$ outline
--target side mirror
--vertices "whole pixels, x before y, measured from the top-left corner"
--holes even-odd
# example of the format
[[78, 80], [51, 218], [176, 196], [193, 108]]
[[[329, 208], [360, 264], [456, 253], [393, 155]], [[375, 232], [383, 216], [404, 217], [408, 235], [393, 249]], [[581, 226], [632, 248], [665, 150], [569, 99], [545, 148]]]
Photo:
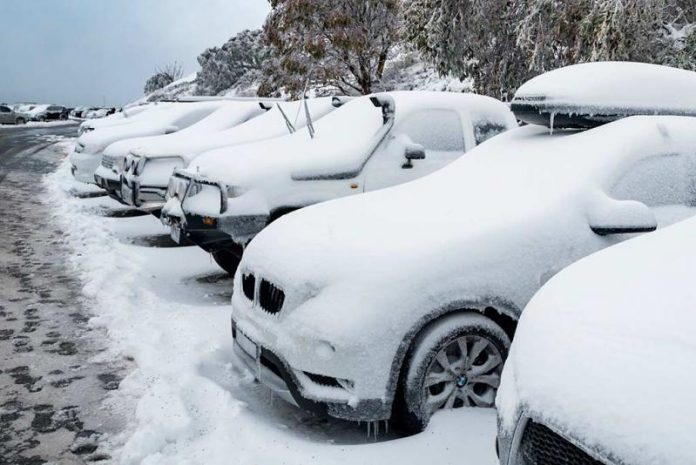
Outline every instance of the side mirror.
[[651, 232], [657, 230], [657, 221], [654, 214], [649, 207], [642, 203], [637, 201], [617, 201], [612, 199], [593, 209], [588, 216], [589, 225], [593, 232], [599, 235], [604, 236], [615, 234], [640, 233]]
[[176, 132], [180, 129], [176, 126], [174, 126], [172, 125], [165, 128], [165, 134], [171, 134]]
[[412, 160], [421, 160], [426, 158], [425, 150], [421, 145], [412, 143], [406, 146], [404, 152], [404, 157], [406, 158], [406, 162], [402, 166], [403, 169], [412, 169], [413, 165]]

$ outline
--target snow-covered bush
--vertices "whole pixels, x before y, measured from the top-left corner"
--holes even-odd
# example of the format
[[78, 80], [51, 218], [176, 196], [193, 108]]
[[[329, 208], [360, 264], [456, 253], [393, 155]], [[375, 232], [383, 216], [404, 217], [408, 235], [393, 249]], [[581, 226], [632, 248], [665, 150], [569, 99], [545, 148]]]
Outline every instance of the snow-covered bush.
[[202, 95], [218, 95], [236, 86], [243, 77], [245, 86], [249, 86], [249, 81], [258, 80], [262, 62], [267, 58], [268, 48], [261, 43], [261, 30], [244, 30], [233, 37], [221, 47], [214, 47], [206, 49], [197, 59], [202, 69], [198, 72], [197, 81], [197, 94]]
[[149, 94], [165, 87], [175, 82], [183, 77], [183, 67], [178, 62], [174, 62], [163, 67], [156, 68], [154, 75], [149, 78], [146, 82], [144, 89], [145, 94]]

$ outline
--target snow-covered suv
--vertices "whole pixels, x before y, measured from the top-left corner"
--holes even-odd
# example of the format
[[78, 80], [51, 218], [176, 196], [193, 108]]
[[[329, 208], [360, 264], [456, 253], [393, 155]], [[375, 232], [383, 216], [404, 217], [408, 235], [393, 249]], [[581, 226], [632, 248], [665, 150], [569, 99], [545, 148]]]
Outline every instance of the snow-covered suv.
[[208, 251], [223, 268], [233, 274], [243, 252], [244, 245], [268, 224], [286, 213], [320, 202], [400, 184], [423, 176], [445, 166], [491, 136], [517, 126], [514, 116], [502, 102], [480, 95], [415, 91], [382, 93], [352, 100], [303, 131], [266, 141], [205, 153], [193, 160], [186, 170], [177, 170], [169, 184], [169, 198], [163, 210], [162, 220], [170, 225], [175, 239], [183, 234]]
[[613, 465], [696, 464], [696, 451], [691, 443], [696, 427], [696, 373], [696, 345], [693, 338], [696, 327], [696, 221], [694, 217], [649, 235], [629, 241], [588, 257], [562, 271], [541, 289], [526, 307], [504, 372], [497, 401], [499, 418], [498, 445], [501, 465], [522, 465], [543, 463]]
[[393, 419], [406, 430], [421, 431], [437, 409], [467, 406], [492, 406], [517, 319], [532, 295], [554, 274], [576, 260], [625, 239], [692, 215], [696, 204], [696, 118], [675, 116], [634, 116], [582, 132], [562, 131], [531, 125], [496, 136], [442, 170], [405, 185], [312, 206], [279, 219], [259, 234], [246, 248], [235, 279], [232, 301], [235, 347], [258, 378], [300, 406], [323, 411], [334, 417], [366, 421]]
[[[252, 119], [214, 114], [190, 128], [175, 135], [159, 137], [143, 143], [136, 148], [131, 150], [125, 162], [123, 174], [113, 168], [109, 170], [102, 166], [98, 168], [95, 176], [101, 177], [104, 183], [119, 182], [121, 199], [126, 203], [142, 209], [157, 210], [162, 208], [170, 178], [174, 169], [187, 167], [192, 160], [201, 153], [214, 149], [242, 144], [282, 136], [305, 127], [306, 121], [303, 101], [264, 103], [241, 102], [237, 104], [238, 114], [248, 107], [247, 111], [263, 109], [267, 112]], [[341, 105], [344, 99], [332, 99], [327, 97], [307, 100], [307, 109], [313, 119], [317, 120]], [[215, 117], [228, 123], [225, 130], [192, 132], [198, 126], [209, 127]]]
[[137, 115], [125, 124], [110, 125], [81, 135], [76, 142], [74, 150], [69, 157], [73, 174], [77, 180], [88, 183], [95, 183], [94, 174], [101, 161], [103, 153], [111, 146], [118, 142], [140, 137], [160, 135], [173, 133], [192, 125], [204, 118], [224, 104], [221, 100], [210, 102], [182, 103], [172, 103], [156, 107]]

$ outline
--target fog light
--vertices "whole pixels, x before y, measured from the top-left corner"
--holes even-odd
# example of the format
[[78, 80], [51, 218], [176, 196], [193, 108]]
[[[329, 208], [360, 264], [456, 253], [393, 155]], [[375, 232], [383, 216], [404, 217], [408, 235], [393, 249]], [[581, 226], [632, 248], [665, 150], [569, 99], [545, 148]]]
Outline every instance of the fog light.
[[216, 220], [215, 218], [205, 216], [207, 217], [203, 217], [202, 222], [204, 225], [209, 226], [215, 226]]

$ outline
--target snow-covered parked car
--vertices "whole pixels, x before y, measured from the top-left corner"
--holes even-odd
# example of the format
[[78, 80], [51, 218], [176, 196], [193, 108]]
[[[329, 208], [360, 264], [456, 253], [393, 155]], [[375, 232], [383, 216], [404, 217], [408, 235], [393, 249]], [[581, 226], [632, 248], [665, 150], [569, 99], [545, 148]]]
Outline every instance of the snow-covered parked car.
[[247, 242], [267, 225], [284, 214], [319, 202], [383, 188], [416, 179], [443, 167], [488, 138], [517, 126], [514, 116], [503, 103], [489, 97], [467, 94], [415, 91], [382, 93], [354, 99], [302, 131], [279, 138], [204, 153], [192, 161], [187, 169], [176, 171], [170, 182], [168, 200], [163, 210], [162, 221], [170, 225], [175, 239], [183, 234], [213, 255], [218, 264], [230, 273], [234, 272]]
[[[74, 176], [77, 180], [88, 183], [95, 183], [94, 172], [101, 163], [102, 155], [108, 153], [107, 148], [118, 149], [124, 146], [129, 146], [127, 140], [149, 136], [154, 136], [174, 133], [193, 125], [219, 108], [225, 102], [217, 101], [196, 103], [179, 103], [156, 107], [133, 118], [130, 123], [107, 126], [95, 131], [85, 133], [78, 138], [74, 150], [70, 155], [71, 168]], [[122, 154], [123, 158], [127, 153], [126, 149]], [[115, 144], [121, 142], [120, 146]]]
[[[134, 116], [142, 117], [141, 115], [147, 110], [158, 108], [158, 110], [171, 104], [168, 102], [162, 103], [158, 103], [146, 104], [129, 107], [121, 112], [118, 112], [100, 119], [88, 119], [80, 124], [78, 128], [78, 136], [104, 127], [130, 123], [134, 121]], [[87, 112], [86, 108], [82, 113], [83, 117]]]
[[[181, 137], [170, 136], [157, 138], [142, 144], [131, 151], [125, 162], [125, 169], [122, 175], [116, 166], [110, 170], [102, 165], [96, 172], [98, 183], [108, 189], [113, 182], [121, 183], [121, 198], [126, 203], [143, 209], [152, 210], [161, 209], [165, 202], [165, 194], [174, 169], [187, 167], [191, 161], [201, 153], [223, 147], [227, 150], [231, 146], [278, 137], [304, 128], [306, 124], [305, 103], [313, 121], [318, 120], [342, 104], [346, 99], [337, 98], [333, 99], [326, 97], [302, 101], [275, 103], [253, 102], [239, 102], [236, 107], [239, 114], [236, 119], [230, 114], [216, 116], [220, 110], [188, 130], [179, 133]], [[216, 117], [221, 122], [227, 122], [227, 126], [208, 131], [204, 135], [201, 131], [193, 132], [196, 127], [205, 125], [208, 130]], [[256, 114], [262, 112], [261, 108], [268, 110], [265, 114], [249, 119], [244, 117], [243, 111]]]
[[634, 116], [585, 131], [555, 131], [532, 125], [512, 130], [491, 139], [442, 170], [405, 185], [313, 206], [283, 217], [266, 228], [246, 248], [234, 282], [232, 318], [237, 351], [260, 380], [297, 405], [340, 418], [363, 421], [392, 420], [409, 432], [422, 430], [437, 409], [467, 406], [492, 407], [518, 316], [534, 293], [553, 275], [578, 259], [642, 232], [648, 232], [696, 213], [696, 117]]
[[653, 234], [631, 240], [581, 260], [557, 275], [538, 292], [526, 307], [503, 375], [497, 402], [499, 417], [498, 449], [501, 465], [553, 464], [636, 465], [696, 465], [696, 452], [691, 443], [696, 427], [696, 345], [693, 340], [696, 327], [696, 288], [692, 280], [696, 273], [696, 219], [689, 219]]
[[[149, 173], [157, 172], [161, 177], [165, 177], [167, 181], [161, 186], [146, 177], [147, 184], [137, 192], [138, 197], [134, 198], [134, 190], [127, 184], [122, 183], [127, 166], [130, 172], [144, 173], [146, 158], [140, 155], [143, 151], [157, 147], [170, 148], [180, 147], [182, 151], [187, 151], [191, 147], [215, 137], [219, 134], [251, 120], [264, 113], [270, 108], [263, 101], [254, 100], [250, 101], [223, 101], [214, 112], [187, 128], [172, 134], [136, 138], [114, 143], [105, 150], [100, 164], [94, 174], [95, 182], [109, 193], [113, 197], [125, 204], [135, 205], [137, 200], [138, 206], [148, 210], [159, 209], [164, 202], [168, 179], [174, 168], [184, 166], [184, 155], [174, 152], [149, 161]], [[130, 163], [137, 157], [137, 165], [129, 166], [126, 162], [128, 158]]]

